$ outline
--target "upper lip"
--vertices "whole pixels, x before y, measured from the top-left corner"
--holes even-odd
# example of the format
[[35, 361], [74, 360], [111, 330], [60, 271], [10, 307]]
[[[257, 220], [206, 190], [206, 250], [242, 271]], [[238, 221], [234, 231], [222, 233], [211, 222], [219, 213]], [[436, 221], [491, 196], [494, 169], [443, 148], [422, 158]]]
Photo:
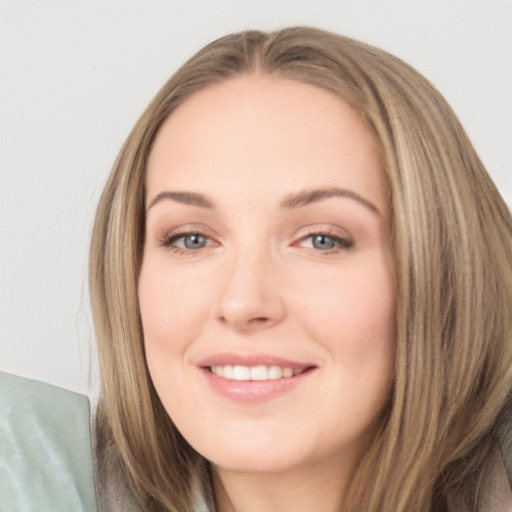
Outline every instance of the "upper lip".
[[238, 366], [246, 366], [250, 367], [257, 366], [279, 366], [284, 368], [299, 369], [303, 369], [315, 366], [315, 365], [309, 362], [300, 362], [276, 356], [261, 354], [249, 355], [245, 355], [226, 353], [220, 353], [205, 358], [197, 362], [196, 366], [200, 367], [223, 366], [227, 365]]

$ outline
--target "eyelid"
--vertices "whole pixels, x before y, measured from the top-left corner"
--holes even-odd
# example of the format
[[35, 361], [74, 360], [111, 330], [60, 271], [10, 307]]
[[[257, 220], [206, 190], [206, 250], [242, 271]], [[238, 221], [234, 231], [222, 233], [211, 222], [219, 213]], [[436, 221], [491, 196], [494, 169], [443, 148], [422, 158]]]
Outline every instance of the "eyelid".
[[292, 246], [299, 246], [309, 239], [315, 236], [325, 236], [333, 239], [337, 243], [336, 246], [330, 249], [320, 249], [313, 247], [304, 247], [316, 253], [325, 255], [349, 250], [353, 247], [355, 242], [353, 236], [345, 230], [328, 225], [310, 225], [300, 230], [295, 242], [293, 242]]
[[220, 240], [217, 234], [209, 225], [202, 222], [189, 222], [177, 223], [164, 221], [160, 224], [154, 225], [153, 229], [151, 230], [154, 234], [155, 239], [159, 242], [163, 242], [172, 238], [177, 237], [196, 234], [204, 236], [212, 240], [216, 241]]
[[340, 250], [348, 250], [353, 246], [353, 242], [337, 235], [330, 233], [320, 232], [316, 232], [305, 236], [300, 239], [299, 242], [303, 242], [308, 239], [318, 236], [324, 236], [331, 239], [338, 244], [337, 249], [329, 249], [323, 250], [313, 247], [311, 248], [317, 250], [320, 252], [328, 253], [329, 251]]
[[[162, 236], [157, 239], [158, 245], [166, 249], [179, 254], [196, 255], [203, 250], [214, 246], [218, 246], [219, 244], [218, 240], [213, 236], [202, 229], [190, 227], [178, 228], [167, 232]], [[208, 243], [203, 247], [196, 248], [196, 249], [181, 247], [174, 245], [177, 241], [188, 236], [192, 236], [197, 235], [205, 237], [210, 243]]]
[[353, 235], [346, 229], [340, 226], [329, 223], [311, 223], [303, 226], [299, 229], [296, 232], [295, 238], [297, 239], [306, 237], [310, 235], [318, 234], [322, 234], [330, 236], [344, 239], [349, 241], [353, 241]]
[[[354, 243], [353, 237], [345, 230], [327, 225], [312, 225], [301, 228], [293, 238], [292, 247], [304, 246], [304, 248], [318, 254], [326, 255], [349, 250], [353, 247]], [[188, 225], [172, 229], [166, 232], [161, 236], [157, 238], [158, 245], [174, 252], [184, 254], [197, 255], [206, 249], [221, 245], [217, 237], [211, 233], [211, 230]], [[179, 240], [194, 235], [204, 236], [207, 241], [205, 246], [193, 248], [181, 247], [175, 244]], [[316, 236], [323, 236], [328, 237], [334, 240], [335, 246], [331, 248], [305, 247], [305, 242]]]

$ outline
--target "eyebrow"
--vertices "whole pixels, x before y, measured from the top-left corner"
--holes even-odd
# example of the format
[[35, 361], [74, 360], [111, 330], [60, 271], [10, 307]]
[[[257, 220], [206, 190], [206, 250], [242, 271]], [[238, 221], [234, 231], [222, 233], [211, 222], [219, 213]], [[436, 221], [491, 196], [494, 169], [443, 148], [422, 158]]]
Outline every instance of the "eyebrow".
[[165, 191], [158, 194], [151, 202], [147, 208], [148, 211], [152, 207], [159, 202], [163, 200], [170, 200], [187, 205], [196, 206], [209, 209], [213, 209], [214, 205], [207, 197], [202, 194], [191, 192], [181, 192]]
[[374, 213], [380, 215], [379, 210], [375, 204], [351, 190], [334, 187], [328, 187], [330, 188], [309, 189], [301, 191], [297, 193], [290, 194], [285, 197], [281, 203], [281, 208], [288, 209], [292, 209], [305, 206], [316, 202], [334, 197], [341, 197], [351, 199], [356, 201]]
[[[303, 207], [313, 203], [334, 197], [339, 197], [348, 198], [356, 201], [374, 213], [380, 215], [379, 209], [370, 201], [364, 198], [352, 190], [333, 187], [325, 188], [309, 189], [287, 195], [280, 203], [281, 209], [293, 209]], [[151, 202], [147, 208], [147, 210], [163, 200], [171, 200], [183, 204], [209, 209], [214, 209], [214, 203], [202, 194], [193, 192], [175, 191], [163, 191], [156, 196]]]

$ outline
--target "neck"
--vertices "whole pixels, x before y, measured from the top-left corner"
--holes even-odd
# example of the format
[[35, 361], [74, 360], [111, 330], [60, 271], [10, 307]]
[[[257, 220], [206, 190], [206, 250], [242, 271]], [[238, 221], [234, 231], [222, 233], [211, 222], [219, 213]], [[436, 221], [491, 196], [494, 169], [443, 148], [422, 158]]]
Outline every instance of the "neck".
[[231, 471], [215, 467], [213, 468], [213, 484], [215, 496], [216, 508], [217, 512], [274, 512], [286, 510], [292, 510], [296, 512], [307, 512], [320, 509], [324, 512], [339, 512], [342, 508], [344, 494], [352, 474], [346, 467], [335, 463], [328, 469], [324, 464], [318, 468], [297, 469], [283, 473], [247, 473]]

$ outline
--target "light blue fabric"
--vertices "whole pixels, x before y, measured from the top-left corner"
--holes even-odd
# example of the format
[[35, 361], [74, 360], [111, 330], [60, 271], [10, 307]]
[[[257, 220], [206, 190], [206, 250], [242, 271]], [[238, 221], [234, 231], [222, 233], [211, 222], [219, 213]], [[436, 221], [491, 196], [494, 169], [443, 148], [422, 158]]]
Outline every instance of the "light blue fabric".
[[97, 511], [94, 482], [88, 399], [84, 396], [43, 383], [0, 372], [0, 511], [5, 512], [64, 512]]

